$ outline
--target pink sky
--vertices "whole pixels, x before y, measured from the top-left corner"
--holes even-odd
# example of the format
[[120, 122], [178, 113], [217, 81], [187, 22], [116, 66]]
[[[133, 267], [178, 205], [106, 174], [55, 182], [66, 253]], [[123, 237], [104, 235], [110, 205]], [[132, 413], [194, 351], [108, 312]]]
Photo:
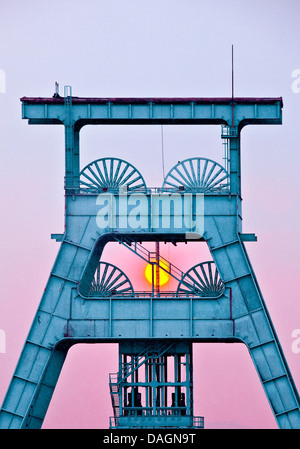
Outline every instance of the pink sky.
[[[231, 77], [231, 44], [235, 49], [235, 96], [283, 97], [283, 126], [247, 126], [242, 133], [242, 181], [244, 232], [255, 232], [259, 242], [247, 244], [247, 250], [298, 390], [300, 386], [300, 354], [292, 351], [292, 331], [300, 328], [299, 290], [300, 246], [297, 236], [300, 221], [299, 150], [300, 96], [292, 91], [292, 71], [300, 67], [299, 50], [300, 39], [299, 18], [300, 2], [232, 0], [224, 1], [168, 0], [162, 1], [115, 0], [113, 8], [111, 1], [73, 1], [1, 0], [0, 5], [0, 69], [6, 73], [6, 93], [0, 93], [1, 208], [0, 327], [6, 333], [6, 353], [0, 353], [0, 402], [2, 402], [55, 258], [59, 244], [50, 239], [50, 233], [63, 232], [64, 192], [64, 128], [57, 126], [29, 126], [21, 117], [20, 96], [53, 96], [55, 80], [59, 82], [62, 94], [64, 85], [72, 85], [74, 96], [125, 97], [229, 96]], [[206, 428], [275, 428], [276, 424], [246, 348], [240, 344], [194, 345], [194, 373], [195, 415], [205, 416]], [[117, 345], [79, 345], [70, 349], [44, 423], [44, 428], [107, 428], [112, 411], [108, 383], [108, 373], [117, 371]], [[140, 170], [149, 186], [160, 186], [162, 182], [161, 143], [160, 126], [104, 127], [85, 127], [81, 134], [81, 167], [99, 157], [110, 156], [126, 159]], [[219, 127], [164, 126], [165, 163], [167, 172], [177, 161], [187, 157], [202, 156], [222, 162], [222, 148]], [[198, 255], [182, 247], [170, 250], [170, 259], [185, 270], [197, 262]], [[137, 283], [144, 268], [142, 261], [132, 259], [130, 278]]]

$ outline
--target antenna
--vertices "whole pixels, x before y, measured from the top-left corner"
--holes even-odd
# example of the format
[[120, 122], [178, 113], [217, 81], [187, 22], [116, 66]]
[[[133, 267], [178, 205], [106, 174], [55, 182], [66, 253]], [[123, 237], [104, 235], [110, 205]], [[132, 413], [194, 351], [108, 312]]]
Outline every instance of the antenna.
[[164, 139], [163, 128], [163, 124], [161, 124], [161, 146], [162, 162], [163, 179], [164, 181], [165, 177], [165, 170], [164, 161], [165, 163], [164, 158]]
[[234, 126], [234, 50], [233, 45], [232, 43], [231, 62], [232, 68], [231, 73], [232, 71], [231, 82], [231, 90], [232, 108], [232, 126]]
[[232, 44], [232, 59], [231, 57], [232, 61], [232, 101], [234, 98], [234, 49]]

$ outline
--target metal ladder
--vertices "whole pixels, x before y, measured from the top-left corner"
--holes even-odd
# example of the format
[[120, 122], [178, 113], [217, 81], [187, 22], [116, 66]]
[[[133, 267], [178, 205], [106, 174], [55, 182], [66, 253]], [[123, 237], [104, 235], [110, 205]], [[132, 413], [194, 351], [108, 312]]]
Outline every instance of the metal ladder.
[[[114, 235], [115, 240], [136, 254], [145, 261], [151, 264], [157, 265], [163, 270], [170, 275], [177, 281], [182, 281], [185, 273], [169, 261], [160, 255], [159, 258], [159, 262], [157, 261], [156, 252], [147, 250], [145, 247], [138, 242], [128, 237], [122, 237]], [[187, 282], [190, 288], [191, 284]]]

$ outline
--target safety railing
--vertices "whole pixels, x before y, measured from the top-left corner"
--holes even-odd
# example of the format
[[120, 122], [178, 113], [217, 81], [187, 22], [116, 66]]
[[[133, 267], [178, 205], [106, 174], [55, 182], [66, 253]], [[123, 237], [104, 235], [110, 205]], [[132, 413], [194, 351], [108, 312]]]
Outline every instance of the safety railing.
[[[120, 417], [110, 417], [110, 428], [116, 428], [120, 426], [120, 418], [127, 417], [134, 417], [132, 418], [139, 417], [150, 418], [161, 417], [172, 418], [176, 416], [182, 416], [182, 412], [179, 407], [175, 409], [170, 407], [161, 409], [157, 409], [157, 414], [153, 416], [153, 409], [151, 408], [141, 407], [138, 411], [137, 408], [132, 409], [128, 407], [124, 415]], [[204, 429], [204, 417], [200, 416], [191, 416], [191, 420], [190, 425], [186, 426], [189, 428], [193, 428]]]
[[[81, 186], [77, 188], [73, 187], [65, 187], [66, 192], [70, 191], [70, 194], [89, 195], [97, 195], [105, 193], [108, 193], [113, 195], [138, 194], [150, 195], [155, 194], [164, 194], [168, 195], [172, 194], [199, 193], [203, 193], [201, 188], [197, 187], [192, 187], [179, 186], [179, 188], [153, 187], [148, 187], [145, 189], [139, 188], [128, 190], [124, 189], [104, 188], [96, 188], [94, 189], [90, 188], [86, 189]], [[227, 184], [221, 184], [213, 189], [215, 190], [211, 192], [206, 192], [205, 195], [220, 195], [224, 194], [228, 195], [230, 190]]]
[[[185, 293], [173, 291], [160, 291], [159, 294], [148, 291], [136, 291], [133, 293], [122, 293], [118, 294], [117, 292], [108, 296], [100, 296], [99, 293], [95, 292], [92, 294], [85, 295], [87, 299], [110, 299], [108, 298], [115, 299], [113, 298], [120, 299], [132, 299], [136, 298], [143, 299], [148, 299], [150, 298], [157, 299], [157, 297], [164, 299], [177, 298], [189, 298], [194, 297], [199, 299], [200, 297], [192, 292], [191, 293], [185, 292]], [[208, 299], [207, 297], [201, 299]]]

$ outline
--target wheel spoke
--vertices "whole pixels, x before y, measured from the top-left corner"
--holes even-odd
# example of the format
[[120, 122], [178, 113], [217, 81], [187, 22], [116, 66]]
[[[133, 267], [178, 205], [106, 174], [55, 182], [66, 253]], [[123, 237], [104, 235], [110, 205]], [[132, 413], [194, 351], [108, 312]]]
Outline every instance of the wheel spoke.
[[209, 179], [213, 172], [216, 166], [215, 162], [210, 169], [207, 175], [204, 180], [204, 185], [207, 186], [209, 185]]
[[109, 179], [110, 177], [111, 186], [113, 186], [113, 180], [114, 164], [114, 159], [111, 159], [110, 170], [110, 174]]
[[104, 174], [105, 179], [107, 186], [107, 187], [111, 187], [107, 169], [106, 159], [102, 159], [102, 163]]
[[181, 185], [183, 185], [182, 180], [178, 178], [173, 174], [170, 174], [170, 177], [174, 179], [174, 180], [179, 182], [178, 183], [176, 186]]
[[[213, 177], [209, 179], [207, 179], [206, 184], [207, 186], [211, 186], [211, 185], [213, 182], [223, 170], [222, 168], [218, 170], [217, 173], [215, 173]], [[213, 169], [215, 168], [214, 166]]]
[[93, 179], [88, 175], [85, 173], [83, 173], [83, 176], [88, 179], [91, 183], [97, 187], [99, 184]]
[[[123, 275], [123, 274], [121, 271], [114, 279], [110, 279], [110, 282], [106, 283], [105, 287], [107, 290], [111, 290], [113, 287], [115, 290], [116, 286], [117, 285], [115, 285]], [[125, 281], [126, 283], [126, 280]]]
[[123, 170], [117, 180], [117, 184], [120, 185], [122, 181], [122, 179], [127, 171], [129, 167], [129, 165], [125, 165], [125, 168], [124, 166]]
[[116, 271], [116, 267], [113, 267], [110, 271], [110, 273], [105, 280], [105, 281], [102, 286], [102, 290], [108, 290], [111, 288], [109, 288], [111, 284], [111, 280], [113, 277]]
[[99, 188], [99, 186], [96, 186], [92, 184], [86, 182], [82, 180], [81, 179], [81, 183], [83, 186], [87, 186], [89, 189], [94, 190]]
[[96, 180], [96, 182], [94, 181], [97, 185], [97, 183], [100, 185], [102, 185], [102, 181], [98, 175], [97, 174], [92, 167], [93, 166], [89, 166], [88, 169], [93, 176]]
[[124, 185], [126, 182], [128, 180], [132, 177], [135, 172], [135, 169], [134, 169], [126, 176], [127, 177], [123, 179], [121, 183], [120, 182], [118, 183]]
[[[178, 167], [173, 168], [175, 169], [175, 170], [184, 181], [186, 186], [191, 185], [191, 183], [189, 181], [179, 169]], [[184, 167], [183, 164], [182, 167]]]
[[185, 172], [187, 177], [188, 177], [188, 181], [187, 181], [189, 185], [193, 185], [194, 183], [194, 182], [188, 171], [188, 170], [185, 165], [185, 162], [182, 163], [182, 168], [183, 168]]
[[205, 160], [204, 166], [201, 177], [200, 185], [203, 185], [204, 183], [204, 178], [206, 173], [208, 162], [208, 160]]
[[[102, 275], [101, 278], [99, 286], [99, 290], [102, 291], [103, 287], [103, 285], [105, 282], [106, 277], [109, 265], [107, 264], [104, 265], [104, 270]], [[98, 268], [101, 269], [101, 267]], [[102, 266], [103, 268], [103, 265]]]
[[195, 185], [197, 184], [196, 175], [194, 170], [193, 161], [191, 160], [189, 160], [190, 169], [192, 176], [193, 180], [193, 184]]
[[113, 185], [117, 184], [116, 180], [118, 179], [118, 175], [120, 170], [121, 164], [122, 166], [122, 161], [120, 160], [119, 159], [118, 163], [114, 176], [113, 181]]
[[201, 186], [200, 185], [200, 164], [201, 166], [200, 161], [201, 161], [199, 157], [197, 160], [197, 185]]

